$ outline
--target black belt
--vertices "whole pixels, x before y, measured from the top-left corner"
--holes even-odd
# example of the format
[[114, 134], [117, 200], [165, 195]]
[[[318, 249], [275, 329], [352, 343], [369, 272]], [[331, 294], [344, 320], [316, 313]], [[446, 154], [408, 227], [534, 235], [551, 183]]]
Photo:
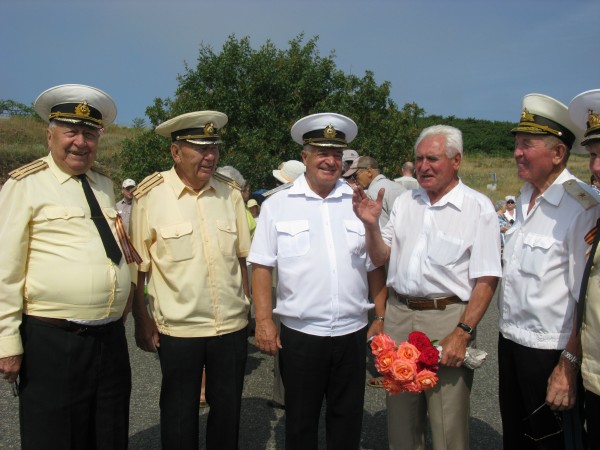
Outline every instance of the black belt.
[[92, 325], [79, 323], [63, 319], [45, 317], [28, 315], [23, 315], [23, 319], [36, 321], [44, 323], [68, 332], [72, 332], [78, 334], [82, 334], [86, 333], [91, 334], [98, 334], [107, 332], [122, 321], [120, 319], [107, 323], [99, 325]]
[[456, 296], [441, 297], [433, 298], [424, 297], [408, 296], [397, 293], [396, 294], [398, 301], [404, 304], [411, 309], [416, 310], [445, 310], [447, 306], [451, 304], [462, 303], [461, 299]]

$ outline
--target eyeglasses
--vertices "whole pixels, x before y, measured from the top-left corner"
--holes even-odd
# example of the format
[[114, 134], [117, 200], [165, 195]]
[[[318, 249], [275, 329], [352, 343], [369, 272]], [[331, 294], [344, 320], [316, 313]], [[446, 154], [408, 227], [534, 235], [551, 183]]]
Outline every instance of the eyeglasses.
[[505, 203], [509, 204], [513, 204], [516, 202], [512, 200], [509, 200]]
[[534, 442], [538, 442], [559, 434], [563, 432], [562, 419], [560, 413], [550, 410], [546, 403], [542, 403], [539, 407], [535, 409], [532, 413], [523, 419], [522, 421], [528, 425], [529, 432], [523, 432], [523, 435]]

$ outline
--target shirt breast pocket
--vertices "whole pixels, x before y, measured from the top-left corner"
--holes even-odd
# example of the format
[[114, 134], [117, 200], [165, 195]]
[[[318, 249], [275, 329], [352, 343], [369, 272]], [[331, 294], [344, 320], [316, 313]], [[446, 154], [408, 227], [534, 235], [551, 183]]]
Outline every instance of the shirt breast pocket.
[[308, 253], [310, 249], [310, 243], [309, 224], [307, 220], [299, 220], [295, 221], [276, 222], [277, 237], [278, 255], [283, 258], [302, 256]]
[[237, 254], [236, 248], [237, 236], [237, 228], [234, 222], [230, 222], [222, 220], [216, 220], [216, 226], [218, 230], [218, 237], [219, 247], [223, 255], [232, 256]]
[[192, 224], [188, 222], [182, 223], [161, 228], [160, 233], [163, 242], [168, 256], [170, 257], [172, 261], [182, 261], [190, 259], [193, 257], [193, 229]]
[[450, 266], [456, 263], [460, 256], [464, 244], [463, 240], [446, 234], [442, 232], [437, 232], [431, 242], [429, 249], [429, 257], [432, 263], [441, 266]]
[[523, 240], [524, 245], [521, 263], [521, 270], [526, 274], [531, 275], [539, 279], [546, 271], [546, 265], [549, 259], [552, 249], [556, 242], [555, 240], [549, 237], [530, 233], [525, 236]]
[[346, 238], [349, 250], [353, 254], [359, 256], [363, 255], [365, 248], [365, 230], [364, 226], [361, 222], [357, 221], [349, 220], [345, 220], [344, 224], [346, 231]]
[[[67, 243], [77, 243], [88, 242], [90, 237], [89, 230], [87, 224], [84, 209], [74, 206], [51, 206], [43, 209], [41, 216], [43, 222], [42, 227], [49, 232], [60, 234], [62, 242]], [[67, 228], [70, 232], [64, 232]]]

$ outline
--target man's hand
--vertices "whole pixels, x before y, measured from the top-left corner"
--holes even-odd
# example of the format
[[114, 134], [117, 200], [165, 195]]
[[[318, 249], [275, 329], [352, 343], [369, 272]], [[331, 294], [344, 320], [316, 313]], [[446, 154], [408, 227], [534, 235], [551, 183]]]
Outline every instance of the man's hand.
[[466, 348], [471, 336], [463, 330], [459, 328], [455, 328], [450, 334], [439, 342], [443, 349], [440, 364], [450, 367], [461, 367], [466, 355]]
[[135, 317], [134, 324], [135, 322], [135, 338], [137, 346], [141, 349], [148, 352], [156, 352], [158, 347], [160, 346], [159, 341], [159, 335], [157, 327], [154, 321], [146, 314]]
[[22, 355], [17, 355], [1, 358], [0, 359], [0, 373], [3, 374], [3, 379], [7, 380], [10, 383], [14, 383], [16, 380], [20, 370], [22, 359]]
[[368, 342], [370, 338], [379, 334], [383, 333], [384, 323], [383, 321], [379, 320], [374, 320], [368, 330], [367, 335], [367, 342]]
[[385, 189], [383, 188], [379, 190], [377, 198], [375, 201], [369, 199], [363, 189], [357, 186], [354, 190], [353, 198], [352, 202], [354, 211], [357, 217], [366, 225], [373, 225], [378, 224], [381, 213], [384, 193]]
[[256, 344], [261, 351], [274, 356], [282, 347], [280, 339], [278, 335], [276, 326], [272, 319], [264, 319], [256, 322], [255, 337]]
[[549, 378], [546, 399], [546, 404], [554, 411], [562, 411], [570, 409], [575, 405], [576, 397], [576, 382], [577, 374], [575, 368], [561, 357], [558, 364], [554, 369]]

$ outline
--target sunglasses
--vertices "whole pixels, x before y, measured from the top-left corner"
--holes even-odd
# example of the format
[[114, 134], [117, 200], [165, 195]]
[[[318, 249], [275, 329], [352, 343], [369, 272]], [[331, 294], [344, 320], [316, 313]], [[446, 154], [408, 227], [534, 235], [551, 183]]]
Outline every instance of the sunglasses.
[[505, 203], [510, 204], [514, 204], [515, 202], [516, 201], [510, 200]]

